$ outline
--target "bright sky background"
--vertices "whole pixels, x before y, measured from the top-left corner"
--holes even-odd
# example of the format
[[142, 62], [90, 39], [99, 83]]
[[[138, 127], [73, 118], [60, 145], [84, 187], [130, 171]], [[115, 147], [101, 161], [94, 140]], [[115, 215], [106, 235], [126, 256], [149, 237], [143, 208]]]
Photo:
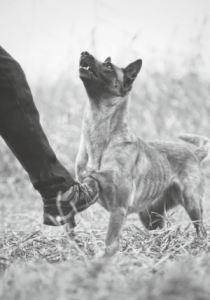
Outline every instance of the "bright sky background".
[[197, 52], [202, 54], [203, 61], [200, 72], [210, 80], [210, 0], [0, 0], [0, 44], [15, 58], [20, 62], [31, 82], [38, 79], [40, 74], [44, 74], [50, 81], [56, 79], [63, 69], [69, 68], [77, 76], [78, 61], [81, 51], [86, 50], [96, 55], [98, 59], [103, 60], [108, 56], [112, 57], [113, 61], [123, 67], [134, 59], [142, 58], [144, 70], [149, 70], [152, 66], [160, 69], [164, 68], [164, 60], [172, 61], [178, 70], [182, 68], [183, 59]]

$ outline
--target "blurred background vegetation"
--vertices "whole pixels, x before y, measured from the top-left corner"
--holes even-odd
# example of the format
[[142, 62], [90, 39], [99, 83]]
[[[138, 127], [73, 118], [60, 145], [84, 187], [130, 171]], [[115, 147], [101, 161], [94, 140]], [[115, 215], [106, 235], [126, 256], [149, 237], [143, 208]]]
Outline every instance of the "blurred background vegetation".
[[[28, 1], [22, 0], [15, 2], [2, 0], [0, 4], [0, 32], [2, 39], [2, 46], [20, 62], [26, 74], [31, 87], [35, 102], [40, 112], [41, 122], [53, 148], [60, 160], [73, 175], [74, 165], [79, 145], [83, 113], [87, 100], [86, 92], [78, 75], [78, 64], [80, 52], [86, 50], [95, 55], [100, 61], [111, 55], [114, 63], [123, 68], [132, 61], [141, 57], [143, 61], [143, 67], [133, 87], [130, 102], [130, 125], [135, 134], [145, 140], [159, 139], [176, 141], [179, 135], [185, 133], [192, 133], [210, 136], [210, 124], [209, 120], [210, 112], [210, 82], [208, 46], [209, 18], [208, 1], [202, 0], [201, 2], [185, 0], [181, 2], [161, 0], [157, 2], [152, 0], [147, 2], [134, 0], [112, 1], [95, 0], [87, 1], [81, 0], [76, 3], [72, 1]], [[11, 179], [22, 181], [28, 176], [0, 138], [0, 181], [4, 182]]]
[[[141, 73], [134, 84], [130, 101], [130, 124], [133, 131], [136, 135], [146, 140], [158, 139], [175, 141], [178, 136], [184, 133], [193, 133], [210, 136], [210, 83], [201, 78], [196, 72], [190, 70], [186, 70], [186, 74], [180, 78], [175, 76], [169, 65], [165, 71], [161, 73], [154, 70], [149, 70], [145, 79], [141, 81]], [[75, 83], [66, 72], [53, 85], [49, 85], [45, 82], [40, 81], [36, 86], [32, 86], [33, 93], [36, 104], [41, 114], [41, 122], [54, 150], [63, 164], [73, 173], [75, 158], [78, 150], [80, 138], [82, 119], [85, 105], [88, 100], [82, 82]], [[1, 174], [8, 176], [21, 171], [19, 164], [10, 152], [2, 140], [0, 140], [0, 164]]]
[[[196, 70], [195, 57], [187, 57], [189, 62], [187, 66], [183, 66], [185, 73], [181, 76], [176, 73], [175, 64], [165, 62], [165, 66], [164, 71], [158, 71], [154, 68], [145, 70], [143, 63], [143, 68], [134, 84], [130, 99], [130, 124], [133, 131], [136, 135], [145, 140], [150, 140], [157, 139], [177, 141], [177, 137], [184, 133], [192, 133], [210, 136], [210, 82], [203, 78]], [[78, 150], [80, 138], [82, 119], [86, 103], [88, 99], [82, 82], [73, 76], [78, 77], [78, 73], [74, 74], [69, 73], [69, 70], [64, 70], [57, 80], [52, 83], [47, 82], [46, 79], [42, 78], [31, 86], [35, 102], [40, 112], [41, 122], [53, 148], [61, 161], [73, 174], [74, 172], [74, 163]], [[3, 177], [13, 175], [22, 171], [17, 161], [10, 152], [2, 139], [0, 141], [0, 172]], [[129, 53], [132, 57], [132, 46]]]

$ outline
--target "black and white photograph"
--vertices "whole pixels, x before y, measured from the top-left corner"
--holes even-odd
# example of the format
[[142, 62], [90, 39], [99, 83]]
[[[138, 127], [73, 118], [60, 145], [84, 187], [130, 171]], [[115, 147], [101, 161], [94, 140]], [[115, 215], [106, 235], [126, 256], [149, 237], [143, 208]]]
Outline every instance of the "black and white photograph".
[[0, 300], [210, 300], [210, 0], [204, 0], [34, 0], [0, 0]]

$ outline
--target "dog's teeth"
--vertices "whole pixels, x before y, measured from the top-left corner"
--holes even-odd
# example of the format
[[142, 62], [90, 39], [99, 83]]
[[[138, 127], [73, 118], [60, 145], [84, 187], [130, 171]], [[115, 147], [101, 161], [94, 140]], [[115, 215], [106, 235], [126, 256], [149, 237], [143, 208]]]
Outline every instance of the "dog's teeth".
[[85, 66], [80, 66], [81, 69], [89, 70], [90, 68], [90, 66], [84, 67]]

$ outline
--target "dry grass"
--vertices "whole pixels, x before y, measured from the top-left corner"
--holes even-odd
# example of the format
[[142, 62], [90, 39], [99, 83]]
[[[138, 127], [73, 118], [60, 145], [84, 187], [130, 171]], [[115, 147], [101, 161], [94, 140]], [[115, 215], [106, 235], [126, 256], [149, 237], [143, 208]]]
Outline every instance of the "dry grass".
[[[210, 241], [210, 223], [207, 218], [210, 206], [207, 202], [205, 208], [205, 226], [208, 238], [203, 239], [197, 237], [193, 226], [184, 212], [180, 209], [170, 213], [167, 217], [165, 229], [151, 232], [145, 230], [135, 216], [131, 216], [124, 227], [120, 241], [120, 249], [114, 257], [104, 257], [104, 240], [107, 223], [107, 216], [103, 213], [103, 209], [96, 205], [82, 216], [77, 218], [78, 226], [76, 231], [77, 235], [75, 243], [69, 239], [62, 227], [52, 228], [42, 225], [40, 217], [41, 207], [40, 201], [35, 203], [32, 216], [28, 207], [31, 200], [26, 196], [31, 195], [35, 200], [39, 196], [29, 187], [25, 186], [25, 192], [20, 195], [20, 199], [10, 199], [9, 215], [5, 209], [3, 219], [1, 236], [0, 263], [1, 268], [0, 299], [10, 300], [17, 299], [107, 299], [151, 299], [209, 299], [210, 288], [209, 281], [210, 265], [209, 261]], [[26, 206], [28, 210], [26, 214], [15, 214], [15, 205], [17, 200], [20, 205], [17, 211]], [[9, 185], [5, 183], [5, 190], [9, 190]], [[210, 189], [206, 195], [210, 196]]]

